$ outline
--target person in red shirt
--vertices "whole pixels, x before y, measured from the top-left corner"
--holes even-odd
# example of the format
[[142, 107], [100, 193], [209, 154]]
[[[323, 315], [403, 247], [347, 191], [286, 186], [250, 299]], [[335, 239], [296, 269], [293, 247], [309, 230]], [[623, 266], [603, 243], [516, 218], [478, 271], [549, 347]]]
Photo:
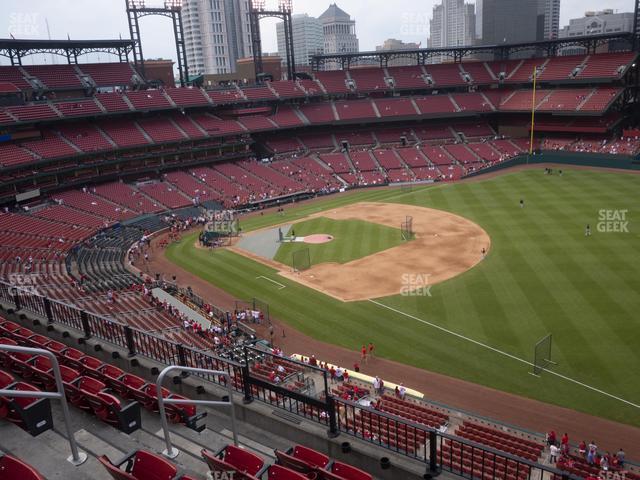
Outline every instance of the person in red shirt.
[[361, 361], [362, 363], [366, 363], [367, 355], [367, 349], [365, 345], [362, 345], [361, 352]]
[[335, 382], [335, 374], [336, 372], [334, 367], [332, 365], [331, 368], [329, 370], [330, 378], [331, 382]]
[[374, 352], [374, 344], [371, 342], [370, 342], [368, 347], [369, 353], [369, 357], [372, 358], [373, 358]]
[[359, 372], [360, 371], [360, 367], [358, 363], [359, 362], [355, 362], [353, 368], [355, 372]]
[[585, 441], [583, 440], [582, 440], [579, 445], [578, 450], [580, 456], [585, 457], [586, 453], [587, 446]]
[[561, 452], [565, 455], [569, 453], [569, 438], [567, 433], [565, 432], [561, 438]]
[[274, 382], [276, 377], [276, 373], [275, 371], [271, 371], [271, 372], [268, 377], [271, 382]]
[[347, 370], [345, 369], [343, 373], [343, 381], [345, 382], [349, 381], [348, 380], [349, 375]]

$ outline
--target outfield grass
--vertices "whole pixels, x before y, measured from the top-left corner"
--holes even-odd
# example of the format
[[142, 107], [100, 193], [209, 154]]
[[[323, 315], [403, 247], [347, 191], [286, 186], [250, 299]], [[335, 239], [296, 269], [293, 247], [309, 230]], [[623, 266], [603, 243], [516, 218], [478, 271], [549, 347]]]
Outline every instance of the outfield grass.
[[292, 226], [288, 233], [290, 236], [292, 229], [296, 236], [305, 236], [315, 234], [327, 234], [333, 236], [333, 240], [323, 244], [283, 243], [276, 253], [275, 260], [293, 267], [292, 256], [293, 252], [309, 248], [310, 264], [313, 265], [329, 262], [346, 263], [401, 244], [402, 242], [400, 229], [390, 227], [360, 220], [335, 220], [325, 217], [320, 217], [301, 222]]
[[[478, 182], [426, 187], [403, 193], [396, 189], [362, 190], [286, 210], [284, 217], [267, 215], [242, 221], [244, 230], [304, 217], [311, 213], [358, 201], [385, 201], [427, 206], [457, 213], [481, 225], [491, 237], [492, 247], [485, 261], [461, 275], [431, 288], [432, 297], [388, 297], [378, 302], [520, 358], [531, 360], [534, 342], [549, 332], [553, 334], [556, 372], [640, 405], [640, 384], [637, 380], [640, 358], [640, 176], [566, 169], [563, 177], [543, 175], [542, 169], [509, 174]], [[360, 345], [373, 340], [380, 356], [518, 394], [630, 424], [640, 426], [640, 409], [546, 373], [537, 379], [528, 374], [530, 366], [370, 302], [343, 303], [277, 275], [272, 269], [230, 252], [195, 250], [193, 236], [167, 249], [168, 259], [241, 298], [257, 297], [269, 303], [271, 314], [313, 337], [357, 351]], [[597, 229], [599, 210], [627, 210], [629, 233], [600, 233]], [[270, 276], [287, 287], [281, 290], [257, 276]], [[591, 225], [593, 236], [584, 237], [586, 223]], [[525, 200], [525, 209], [518, 208], [520, 198]]]

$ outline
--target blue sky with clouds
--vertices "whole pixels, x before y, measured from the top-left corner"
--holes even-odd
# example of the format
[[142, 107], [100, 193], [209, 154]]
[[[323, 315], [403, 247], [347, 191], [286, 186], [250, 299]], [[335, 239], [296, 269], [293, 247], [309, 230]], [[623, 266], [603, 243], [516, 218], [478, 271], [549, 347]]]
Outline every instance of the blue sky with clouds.
[[[1, 0], [0, 5], [0, 38], [8, 38], [11, 31], [18, 38], [47, 38], [47, 22], [51, 38], [63, 38], [84, 39], [129, 37], [125, 11], [125, 0]], [[388, 38], [396, 38], [426, 45], [429, 21], [432, 9], [437, 0], [367, 0], [338, 0], [338, 5], [356, 20], [356, 28], [362, 50], [371, 50]], [[169, 57], [175, 59], [171, 21], [165, 18], [146, 17], [141, 20], [144, 52], [146, 58]], [[585, 11], [612, 8], [619, 11], [633, 11], [634, 0], [562, 0], [561, 15], [561, 26], [567, 23], [569, 19], [583, 15]], [[307, 13], [313, 16], [319, 16], [331, 2], [312, 0], [293, 0], [294, 13]], [[266, 20], [262, 24], [264, 51], [276, 51], [275, 22]], [[147, 5], [162, 4], [162, 0], [147, 0]], [[108, 60], [104, 55], [100, 58], [94, 56], [91, 61]], [[267, 6], [271, 1], [275, 6], [278, 0], [267, 0]], [[6, 59], [0, 59], [1, 63], [6, 63]]]

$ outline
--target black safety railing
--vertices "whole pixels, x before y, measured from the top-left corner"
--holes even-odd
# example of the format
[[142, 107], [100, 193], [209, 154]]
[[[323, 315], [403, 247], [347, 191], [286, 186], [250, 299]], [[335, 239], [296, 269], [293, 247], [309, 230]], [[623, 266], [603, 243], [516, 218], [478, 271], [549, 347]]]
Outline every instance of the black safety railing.
[[[347, 434], [424, 463], [430, 475], [445, 470], [470, 479], [495, 480], [566, 480], [579, 478], [562, 471], [455, 436], [444, 433], [425, 425], [418, 424], [349, 400], [333, 397], [327, 389], [327, 371], [293, 359], [278, 356], [267, 350], [242, 346], [244, 361], [233, 361], [196, 348], [192, 348], [58, 301], [46, 298], [29, 289], [15, 287], [0, 281], [0, 300], [22, 313], [34, 313], [45, 318], [49, 324], [59, 324], [84, 334], [84, 338], [94, 338], [125, 349], [130, 357], [142, 356], [166, 365], [181, 365], [199, 369], [225, 371], [228, 376], [205, 373], [192, 373], [205, 381], [228, 387], [227, 382], [232, 381], [231, 388], [243, 394], [245, 402], [257, 400], [328, 427], [329, 435]], [[257, 366], [261, 362], [284, 366], [285, 372], [279, 372], [287, 380], [275, 383]]]

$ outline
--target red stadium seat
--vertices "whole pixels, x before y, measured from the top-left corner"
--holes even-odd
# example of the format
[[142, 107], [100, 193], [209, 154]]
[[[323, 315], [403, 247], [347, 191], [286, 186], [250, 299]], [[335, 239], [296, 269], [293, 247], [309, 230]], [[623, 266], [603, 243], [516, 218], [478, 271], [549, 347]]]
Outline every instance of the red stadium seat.
[[201, 452], [202, 457], [207, 463], [212, 472], [224, 472], [233, 471], [240, 475], [240, 478], [252, 479], [264, 466], [264, 461], [256, 455], [233, 445], [228, 445], [216, 454], [204, 449]]
[[26, 463], [15, 457], [0, 453], [0, 478], [3, 480], [47, 480], [38, 471]]
[[318, 468], [323, 469], [328, 465], [330, 459], [325, 455], [312, 449], [299, 445], [297, 445], [286, 452], [275, 450], [275, 454], [279, 464], [304, 474], [310, 473]]
[[[160, 456], [143, 450], [139, 450], [124, 458], [119, 463], [115, 464], [105, 455], [98, 457], [99, 460], [115, 480], [171, 480], [177, 475], [177, 467], [167, 460]], [[124, 469], [120, 468], [124, 465]]]
[[[2, 398], [2, 402], [8, 404], [8, 412], [6, 416], [7, 420], [18, 425], [29, 433], [34, 436], [52, 428], [53, 424], [50, 404], [48, 399], [40, 399], [24, 397], [13, 397], [7, 396]], [[9, 386], [10, 390], [38, 392], [39, 389], [25, 382], [17, 382]]]
[[272, 465], [267, 468], [266, 474], [266, 478], [264, 474], [261, 478], [269, 480], [308, 480], [308, 477], [280, 465]]
[[336, 461], [331, 466], [329, 470], [318, 470], [318, 478], [326, 480], [372, 480], [372, 475], [348, 464]]

